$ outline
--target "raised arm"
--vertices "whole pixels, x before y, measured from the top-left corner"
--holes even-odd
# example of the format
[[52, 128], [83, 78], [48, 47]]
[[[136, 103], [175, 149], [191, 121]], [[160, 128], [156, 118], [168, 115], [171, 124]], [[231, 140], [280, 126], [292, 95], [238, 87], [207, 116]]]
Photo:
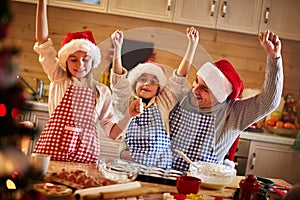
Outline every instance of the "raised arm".
[[267, 54], [268, 57], [271, 58], [276, 59], [281, 57], [281, 42], [279, 39], [278, 35], [276, 35], [272, 32], [270, 32], [267, 28], [264, 33], [262, 32], [258, 35], [260, 43], [263, 48]]
[[189, 71], [190, 68], [196, 51], [199, 40], [199, 35], [198, 30], [193, 27], [189, 27], [191, 28], [187, 28], [186, 33], [188, 40], [188, 45], [184, 56], [179, 66], [177, 71], [177, 75], [182, 76], [186, 76]]
[[47, 0], [38, 0], [37, 4], [36, 17], [36, 42], [37, 40], [38, 44], [41, 44], [47, 41], [48, 39], [48, 30], [47, 13]]
[[121, 53], [123, 41], [123, 32], [118, 30], [117, 30], [111, 35], [111, 39], [114, 46], [113, 62], [112, 65], [113, 72], [120, 75], [122, 74], [122, 70], [123, 66], [122, 67]]

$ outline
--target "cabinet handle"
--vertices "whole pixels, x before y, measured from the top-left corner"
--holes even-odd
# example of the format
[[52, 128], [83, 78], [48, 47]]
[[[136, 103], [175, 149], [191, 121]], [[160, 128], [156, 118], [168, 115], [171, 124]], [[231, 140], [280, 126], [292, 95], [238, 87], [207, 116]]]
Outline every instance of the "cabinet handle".
[[216, 2], [217, 1], [213, 0], [211, 6], [211, 14], [209, 14], [213, 17], [215, 12]]
[[167, 8], [170, 12], [172, 4], [172, 0], [168, 0], [168, 6]]
[[226, 12], [227, 8], [227, 1], [225, 1], [223, 2], [222, 13], [222, 17], [225, 17]]
[[264, 23], [268, 23], [269, 17], [270, 9], [271, 8], [267, 7], [265, 13], [265, 18]]
[[251, 165], [250, 169], [254, 169], [255, 164], [256, 160], [256, 154], [254, 153], [253, 152], [252, 157]]

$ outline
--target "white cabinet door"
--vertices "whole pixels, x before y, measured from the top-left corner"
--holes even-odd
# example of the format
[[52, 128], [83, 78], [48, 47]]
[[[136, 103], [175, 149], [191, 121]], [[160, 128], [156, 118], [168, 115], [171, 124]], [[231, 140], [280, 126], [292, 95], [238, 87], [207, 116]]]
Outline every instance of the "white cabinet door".
[[102, 129], [97, 131], [100, 133], [98, 134], [99, 138], [100, 148], [100, 158], [118, 159], [120, 158], [119, 155], [119, 149], [120, 141], [116, 141], [111, 139], [104, 133]]
[[199, 26], [209, 28], [215, 28], [216, 26], [217, 19], [219, 7], [219, 0], [214, 1], [206, 0], [177, 0], [176, 2], [174, 16], [174, 21], [175, 23], [192, 25], [197, 26]]
[[107, 9], [108, 0], [49, 0], [49, 5], [51, 5], [59, 7], [69, 8], [82, 10], [98, 12], [104, 13], [108, 10]]
[[253, 34], [257, 34], [259, 29], [259, 21], [261, 13], [262, 1], [263, 0], [249, 0], [245, 1], [237, 0], [226, 0], [228, 1], [223, 0], [219, 7], [219, 14], [217, 20], [217, 27], [215, 28], [219, 29], [240, 32]]
[[32, 149], [35, 145], [40, 136], [40, 135], [43, 130], [49, 119], [49, 115], [48, 111], [42, 111], [32, 110], [30, 114], [31, 121], [34, 122], [35, 126], [37, 130], [37, 132], [35, 136], [32, 145]]
[[257, 34], [259, 29], [260, 15], [263, 0], [248, 0], [246, 1], [234, 0], [177, 0], [174, 13], [174, 23], [186, 24], [210, 28], [216, 28], [221, 30], [225, 30], [253, 34]]
[[155, 20], [171, 22], [172, 18], [172, 11], [173, 9], [171, 0], [154, 0], [148, 1], [150, 0], [109, 0], [108, 11], [108, 13], [112, 14], [129, 16], [131, 17], [142, 18], [151, 20]]
[[276, 144], [263, 142], [251, 141], [250, 148], [247, 165], [246, 174], [253, 174], [259, 176], [274, 178], [280, 178], [285, 180], [293, 184], [300, 182], [300, 152], [293, 149], [291, 146], [287, 145]]
[[300, 20], [299, 22], [300, 1], [296, 0], [264, 0], [264, 4], [263, 4], [260, 31], [264, 31], [267, 27], [272, 31], [280, 36], [281, 38], [297, 40], [300, 41]]

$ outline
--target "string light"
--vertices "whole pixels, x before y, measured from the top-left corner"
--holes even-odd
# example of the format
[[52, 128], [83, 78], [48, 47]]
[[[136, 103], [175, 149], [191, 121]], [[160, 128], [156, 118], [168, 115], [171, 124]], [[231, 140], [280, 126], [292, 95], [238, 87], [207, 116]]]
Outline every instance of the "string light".
[[8, 179], [7, 178], [6, 185], [8, 189], [16, 189], [16, 186], [12, 180]]
[[13, 119], [18, 119], [18, 118], [20, 115], [20, 109], [18, 108], [13, 108], [11, 112], [11, 115]]
[[0, 104], [0, 117], [4, 117], [6, 114], [6, 108], [5, 104]]

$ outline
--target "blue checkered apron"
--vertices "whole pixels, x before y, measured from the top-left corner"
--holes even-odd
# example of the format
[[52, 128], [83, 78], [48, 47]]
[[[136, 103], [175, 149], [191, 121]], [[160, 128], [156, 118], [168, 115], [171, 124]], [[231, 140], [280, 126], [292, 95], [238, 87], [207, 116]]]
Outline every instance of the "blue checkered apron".
[[170, 148], [170, 137], [166, 132], [162, 122], [161, 116], [157, 107], [154, 103], [151, 107], [145, 108], [142, 114], [133, 118], [130, 123], [127, 129], [125, 139], [130, 150], [131, 155], [134, 161], [141, 164], [149, 166], [154, 166], [166, 168], [172, 168], [172, 152]]
[[[184, 152], [192, 161], [196, 161], [217, 162], [217, 160], [214, 151], [215, 138], [214, 135], [214, 130], [215, 117], [213, 116], [200, 114], [199, 112], [192, 112], [188, 111], [180, 105], [171, 113], [170, 120], [171, 139], [172, 143], [171, 145], [172, 149], [178, 149]], [[172, 168], [176, 170], [183, 171], [188, 171], [189, 165], [177, 152], [173, 152], [173, 163]]]

